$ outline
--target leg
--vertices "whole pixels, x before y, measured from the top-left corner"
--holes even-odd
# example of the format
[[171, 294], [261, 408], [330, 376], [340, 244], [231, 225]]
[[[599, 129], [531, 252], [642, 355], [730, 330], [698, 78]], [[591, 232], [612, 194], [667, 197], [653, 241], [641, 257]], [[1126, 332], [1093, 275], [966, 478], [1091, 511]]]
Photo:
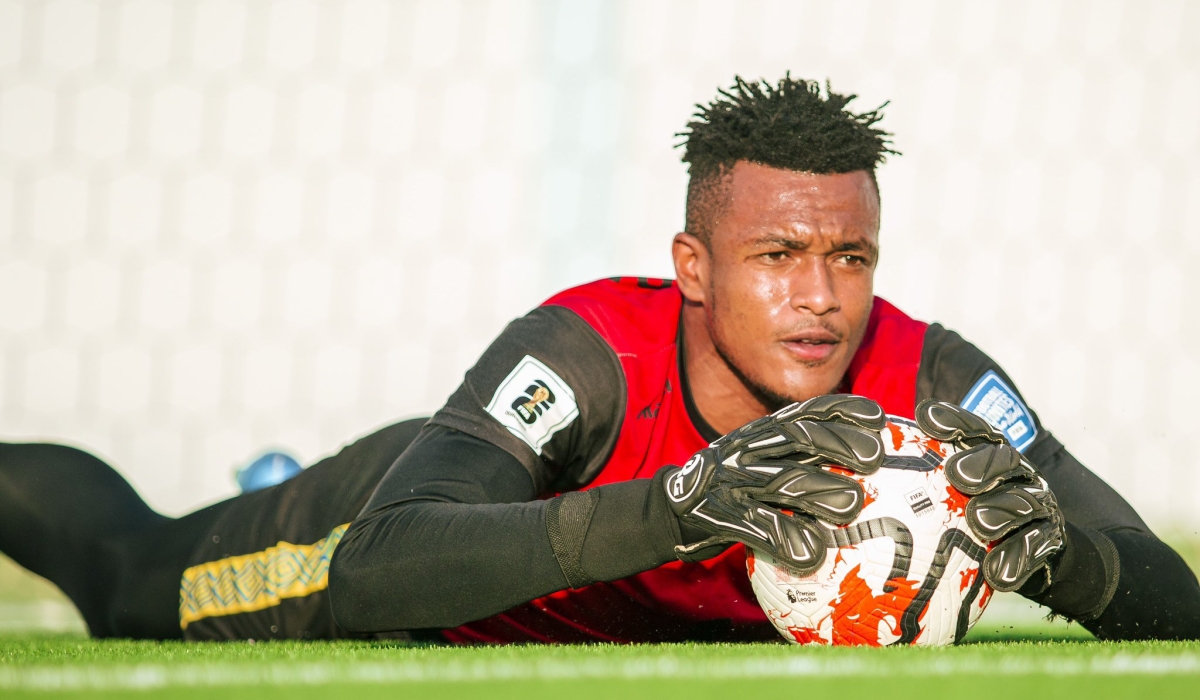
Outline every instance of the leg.
[[[188, 566], [194, 567], [181, 590], [187, 625], [183, 636], [190, 640], [257, 639], [309, 639], [347, 636], [335, 625], [329, 608], [327, 566], [332, 547], [336, 547], [345, 526], [358, 515], [381, 478], [422, 428], [424, 418], [388, 426], [362, 438], [282, 484], [234, 498], [196, 547]], [[268, 591], [288, 590], [288, 594], [275, 598]]]
[[196, 542], [223, 503], [174, 521], [151, 510], [122, 477], [94, 456], [70, 447], [44, 444], [0, 444], [0, 550], [22, 566], [54, 583], [76, 604], [93, 636], [178, 637], [178, 579]]
[[[218, 503], [175, 520], [155, 513], [115, 471], [94, 456], [69, 447], [40, 444], [0, 444], [0, 549], [22, 566], [50, 580], [66, 593], [79, 609], [94, 637], [182, 638], [180, 622], [181, 579], [188, 566], [257, 553], [283, 542], [306, 544], [316, 542], [355, 517], [386, 470], [420, 430], [424, 418], [385, 427], [321, 461], [285, 483]], [[325, 599], [325, 581], [323, 577], [310, 596], [279, 601], [266, 609], [205, 619], [188, 627], [188, 639], [212, 639], [338, 636]]]

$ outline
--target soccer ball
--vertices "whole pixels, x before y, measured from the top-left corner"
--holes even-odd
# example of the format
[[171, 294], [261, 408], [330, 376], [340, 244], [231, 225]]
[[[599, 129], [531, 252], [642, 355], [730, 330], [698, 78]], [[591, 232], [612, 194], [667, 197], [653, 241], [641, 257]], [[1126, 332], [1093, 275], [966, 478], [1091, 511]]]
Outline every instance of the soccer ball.
[[944, 474], [943, 460], [955, 452], [955, 447], [929, 437], [911, 420], [891, 416], [881, 432], [887, 453], [880, 471], [864, 477], [838, 467], [825, 467], [856, 478], [865, 489], [865, 505], [858, 519], [844, 527], [828, 526], [830, 548], [823, 566], [813, 574], [804, 577], [773, 561], [767, 554], [748, 550], [747, 565], [754, 592], [765, 613], [784, 638], [796, 644], [885, 646], [894, 644], [945, 645], [959, 641], [982, 614], [992, 593], [979, 570], [987, 547], [969, 531], [964, 517], [967, 497], [950, 485]]

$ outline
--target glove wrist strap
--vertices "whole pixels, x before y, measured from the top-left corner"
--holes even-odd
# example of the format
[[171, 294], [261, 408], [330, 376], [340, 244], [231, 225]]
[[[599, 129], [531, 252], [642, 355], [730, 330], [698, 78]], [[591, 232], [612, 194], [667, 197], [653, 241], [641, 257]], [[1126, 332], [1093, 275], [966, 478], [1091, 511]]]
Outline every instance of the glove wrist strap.
[[1026, 596], [1032, 600], [1048, 607], [1054, 612], [1079, 621], [1091, 620], [1102, 614], [1114, 595], [1120, 575], [1120, 565], [1115, 546], [1108, 537], [1097, 531], [1067, 522], [1064, 526], [1064, 549], [1061, 559], [1051, 567], [1051, 584], [1035, 595]]

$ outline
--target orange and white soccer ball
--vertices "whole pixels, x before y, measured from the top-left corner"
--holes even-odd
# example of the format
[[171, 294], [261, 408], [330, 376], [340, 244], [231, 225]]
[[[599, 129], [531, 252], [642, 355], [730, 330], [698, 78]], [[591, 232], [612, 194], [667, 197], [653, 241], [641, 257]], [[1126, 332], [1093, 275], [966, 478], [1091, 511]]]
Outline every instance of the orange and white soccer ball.
[[766, 553], [748, 551], [747, 565], [753, 589], [763, 610], [784, 638], [797, 644], [886, 646], [894, 644], [945, 645], [959, 641], [982, 614], [992, 594], [979, 570], [987, 547], [970, 532], [965, 520], [966, 496], [948, 484], [942, 463], [956, 448], [927, 436], [913, 421], [889, 415], [887, 425], [881, 432], [887, 452], [882, 468], [869, 476], [857, 476], [848, 470], [840, 471], [861, 481], [867, 498], [860, 516], [848, 526], [828, 526], [830, 547], [824, 565], [812, 575], [801, 576], [775, 563]]

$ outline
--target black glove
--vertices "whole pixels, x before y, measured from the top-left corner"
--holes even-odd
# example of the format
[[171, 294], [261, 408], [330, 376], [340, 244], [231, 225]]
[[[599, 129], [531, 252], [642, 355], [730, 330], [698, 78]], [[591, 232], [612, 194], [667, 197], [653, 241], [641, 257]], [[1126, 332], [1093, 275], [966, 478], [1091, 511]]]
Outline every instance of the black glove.
[[1046, 481], [1031, 464], [982, 418], [954, 404], [928, 399], [918, 404], [915, 421], [929, 436], [954, 445], [958, 451], [946, 459], [944, 466], [947, 480], [957, 489], [969, 497], [965, 513], [968, 525], [982, 541], [994, 544], [982, 563], [984, 578], [994, 590], [1005, 592], [1014, 591], [1030, 584], [1022, 593], [1037, 594], [1049, 585], [1053, 568], [1065, 546], [1064, 519]]
[[694, 455], [683, 467], [667, 467], [664, 482], [667, 497], [685, 535], [685, 544], [675, 547], [678, 558], [691, 561], [709, 558], [736, 541], [767, 553], [778, 562], [804, 575], [820, 568], [832, 539], [829, 530], [816, 522], [816, 517], [837, 525], [852, 522], [863, 508], [863, 491], [856, 479], [820, 468], [829, 462], [861, 474], [872, 474], [883, 464], [884, 448], [879, 432], [887, 421], [881, 406], [866, 398], [849, 395], [826, 395], [786, 407], [737, 429]]

